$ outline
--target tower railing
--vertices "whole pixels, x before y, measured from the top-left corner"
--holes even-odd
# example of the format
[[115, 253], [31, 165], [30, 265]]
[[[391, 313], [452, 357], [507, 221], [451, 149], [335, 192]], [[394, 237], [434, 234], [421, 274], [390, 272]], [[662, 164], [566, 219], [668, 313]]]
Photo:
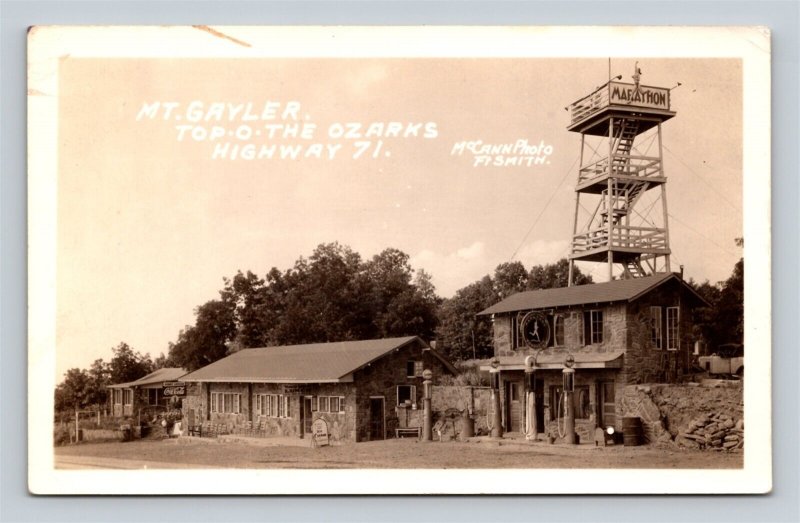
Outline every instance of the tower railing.
[[573, 236], [572, 245], [573, 254], [608, 248], [642, 249], [651, 250], [667, 250], [668, 246], [666, 229], [651, 227], [637, 227], [618, 224], [611, 227], [610, 238], [608, 227], [599, 227]]
[[[644, 177], [660, 176], [662, 172], [661, 158], [652, 156], [629, 155], [624, 157], [628, 161], [623, 165], [619, 164], [615, 164], [613, 170], [613, 175]], [[605, 157], [583, 167], [579, 171], [579, 178], [578, 183], [580, 184], [595, 178], [600, 178], [609, 174], [609, 157]], [[611, 159], [616, 158], [619, 157], [615, 155]]]
[[669, 89], [621, 82], [610, 81], [593, 92], [571, 104], [567, 108], [570, 114], [570, 125], [585, 119], [597, 112], [612, 105], [622, 107], [638, 107], [656, 109], [669, 110], [670, 106]]

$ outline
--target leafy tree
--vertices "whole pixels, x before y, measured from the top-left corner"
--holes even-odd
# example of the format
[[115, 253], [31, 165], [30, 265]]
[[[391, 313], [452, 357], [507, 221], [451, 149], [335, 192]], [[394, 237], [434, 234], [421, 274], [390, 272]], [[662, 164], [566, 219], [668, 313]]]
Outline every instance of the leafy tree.
[[[527, 286], [527, 290], [534, 290], [567, 287], [569, 282], [569, 262], [567, 258], [563, 258], [553, 264], [539, 265], [534, 266], [530, 271]], [[594, 283], [590, 275], [584, 275], [576, 265], [574, 268], [573, 281], [574, 285], [580, 285]]]
[[228, 351], [228, 344], [234, 337], [236, 333], [236, 328], [233, 309], [230, 304], [220, 300], [212, 300], [198, 307], [196, 311], [196, 321], [194, 326], [188, 326], [180, 332], [177, 343], [170, 345], [169, 357], [176, 365], [191, 371], [209, 364], [225, 356]]
[[87, 399], [88, 403], [96, 405], [101, 405], [107, 402], [108, 392], [106, 388], [111, 382], [111, 373], [109, 364], [100, 359], [95, 359], [87, 373], [88, 383], [88, 395]]
[[284, 277], [287, 288], [284, 313], [275, 330], [275, 340], [281, 344], [307, 343], [373, 338], [375, 331], [370, 318], [369, 290], [365, 280], [360, 277], [362, 264], [360, 256], [349, 248], [335, 243], [319, 245], [307, 260], [301, 257]]
[[162, 352], [153, 361], [153, 370], [157, 370], [159, 369], [166, 368], [175, 367], [176, 365], [172, 360], [169, 354], [165, 354]]
[[62, 383], [58, 385], [55, 391], [55, 409], [57, 412], [67, 410], [81, 409], [90, 404], [91, 390], [91, 379], [86, 370], [76, 368], [72, 368], [65, 373], [65, 377]]
[[718, 343], [743, 343], [744, 321], [744, 262], [742, 257], [736, 264], [730, 277], [722, 284], [718, 301], [716, 305], [716, 320], [720, 333]]
[[362, 285], [370, 297], [370, 317], [364, 318], [368, 322], [373, 323], [377, 337], [389, 337], [409, 335], [419, 335], [428, 339], [433, 335], [436, 324], [436, 297], [429, 275], [423, 271], [417, 280], [423, 288], [413, 284], [414, 274], [409, 262], [409, 256], [399, 250], [390, 248], [383, 251], [365, 264], [364, 273], [366, 280]]
[[108, 377], [111, 384], [133, 381], [140, 378], [153, 371], [153, 363], [150, 358], [149, 354], [142, 355], [141, 353], [135, 352], [126, 342], [122, 342], [116, 347], [112, 348], [113, 356], [108, 365]]
[[[439, 301], [429, 275], [423, 271], [416, 274], [409, 264], [409, 256], [398, 249], [389, 248], [365, 261], [348, 247], [336, 243], [320, 244], [308, 258], [300, 257], [290, 269], [283, 272], [273, 267], [263, 280], [251, 272], [238, 272], [232, 279], [225, 279], [225, 288], [220, 292], [221, 300], [234, 310], [236, 334], [228, 345], [228, 351], [249, 347], [361, 339], [417, 334], [426, 337], [432, 337], [437, 320], [436, 308]], [[192, 333], [184, 332], [183, 337], [187, 337]]]
[[231, 279], [224, 278], [225, 287], [220, 293], [222, 301], [226, 303], [233, 308], [237, 330], [236, 343], [237, 347], [246, 348], [266, 346], [268, 342], [269, 325], [266, 321], [270, 316], [265, 313], [268, 305], [268, 289], [264, 280], [248, 270], [245, 275], [240, 271]]
[[477, 313], [499, 301], [499, 296], [496, 291], [491, 277], [487, 276], [457, 291], [453, 298], [444, 300], [439, 309], [439, 325], [436, 331], [437, 339], [437, 348], [441, 348], [452, 360], [463, 360], [475, 357], [482, 358], [491, 356], [493, 344], [492, 327], [490, 319], [483, 317], [476, 317]]
[[529, 274], [522, 263], [518, 261], [501, 263], [495, 269], [493, 282], [495, 291], [501, 299], [503, 299], [513, 294], [526, 290], [529, 282]]
[[[690, 279], [687, 283], [701, 296], [708, 302], [709, 306], [700, 308], [695, 313], [694, 321], [696, 330], [708, 344], [712, 352], [716, 352], [720, 345], [731, 343], [743, 344], [744, 322], [744, 259], [740, 258], [727, 280], [713, 285], [706, 281], [700, 285]], [[743, 247], [743, 238], [735, 238], [737, 247]]]
[[[490, 319], [476, 316], [479, 312], [517, 292], [568, 286], [569, 261], [565, 258], [553, 264], [533, 266], [528, 272], [521, 262], [509, 262], [498, 265], [494, 272], [494, 278], [487, 275], [482, 279], [459, 290], [453, 298], [444, 301], [439, 308], [439, 325], [436, 331], [437, 341], [452, 359], [456, 361], [474, 357], [483, 358], [490, 357], [493, 352], [493, 333]], [[591, 277], [583, 273], [575, 266], [574, 281], [576, 285], [592, 283]]]

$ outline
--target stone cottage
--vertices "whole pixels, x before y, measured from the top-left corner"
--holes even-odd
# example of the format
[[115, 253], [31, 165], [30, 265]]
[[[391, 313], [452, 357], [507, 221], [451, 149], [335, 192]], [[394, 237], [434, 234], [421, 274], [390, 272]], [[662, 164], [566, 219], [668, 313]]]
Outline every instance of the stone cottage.
[[422, 409], [423, 369], [431, 369], [435, 381], [444, 374], [455, 374], [455, 369], [447, 360], [417, 336], [398, 338], [244, 349], [187, 375], [181, 379], [187, 383], [187, 396], [184, 402], [183, 425], [185, 433], [204, 423], [223, 425], [229, 432], [256, 430], [265, 435], [305, 438], [310, 436], [313, 424], [319, 419], [323, 420], [333, 441], [366, 441], [394, 437], [402, 409]]
[[111, 411], [115, 417], [137, 416], [141, 409], [148, 408], [155, 409], [159, 407], [166, 407], [169, 401], [162, 393], [164, 383], [178, 380], [186, 374], [186, 370], [181, 368], [161, 368], [137, 380], [108, 386], [110, 390], [109, 399]]
[[558, 419], [563, 416], [562, 393], [562, 373], [568, 355], [574, 359], [575, 379], [573, 399], [576, 431], [583, 441], [590, 439], [594, 428], [612, 426], [621, 431], [623, 388], [631, 383], [676, 382], [690, 369], [694, 343], [693, 311], [707, 303], [676, 273], [659, 273], [652, 276], [561, 288], [516, 293], [478, 314], [491, 316], [493, 322], [494, 354], [498, 362], [503, 427], [506, 432], [525, 432], [532, 424], [525, 419], [525, 358], [534, 357], [534, 390], [538, 431], [558, 434]]

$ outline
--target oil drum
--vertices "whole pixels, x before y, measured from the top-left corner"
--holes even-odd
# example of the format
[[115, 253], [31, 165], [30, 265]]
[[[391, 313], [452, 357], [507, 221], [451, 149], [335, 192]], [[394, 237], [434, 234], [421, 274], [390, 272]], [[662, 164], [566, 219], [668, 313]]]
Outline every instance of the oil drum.
[[637, 417], [624, 417], [622, 421], [623, 442], [625, 446], [637, 446], [641, 444], [642, 438], [642, 425], [641, 418]]

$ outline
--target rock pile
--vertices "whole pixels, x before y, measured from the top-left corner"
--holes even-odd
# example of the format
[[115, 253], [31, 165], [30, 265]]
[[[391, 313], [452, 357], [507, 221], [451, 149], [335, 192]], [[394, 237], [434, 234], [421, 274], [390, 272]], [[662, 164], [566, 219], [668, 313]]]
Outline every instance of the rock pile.
[[676, 444], [689, 448], [734, 451], [741, 451], [744, 444], [744, 422], [742, 418], [737, 420], [726, 414], [720, 413], [702, 415], [692, 420], [684, 430], [680, 431], [675, 440]]

